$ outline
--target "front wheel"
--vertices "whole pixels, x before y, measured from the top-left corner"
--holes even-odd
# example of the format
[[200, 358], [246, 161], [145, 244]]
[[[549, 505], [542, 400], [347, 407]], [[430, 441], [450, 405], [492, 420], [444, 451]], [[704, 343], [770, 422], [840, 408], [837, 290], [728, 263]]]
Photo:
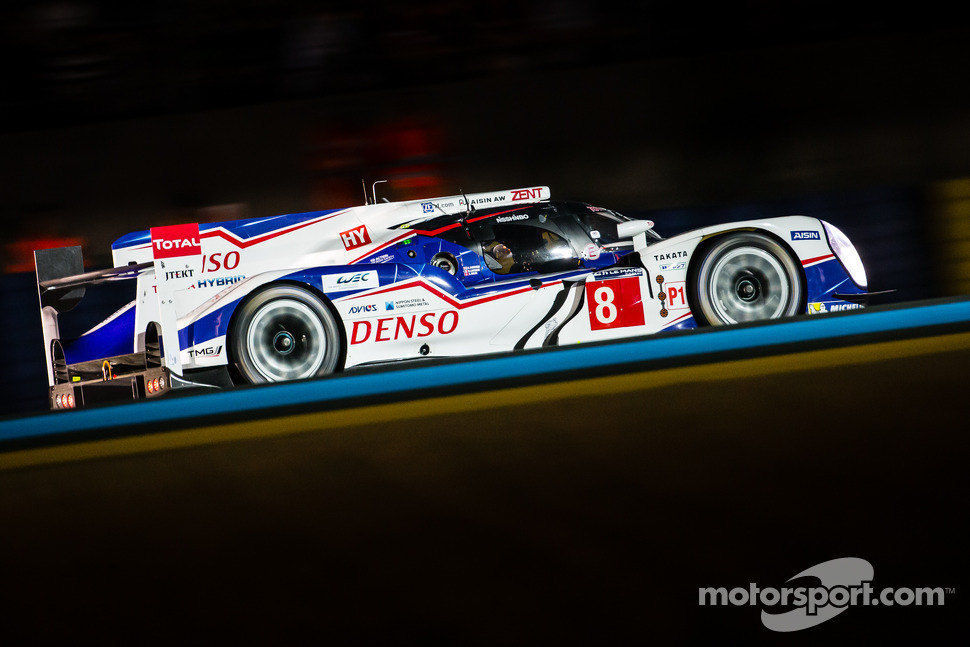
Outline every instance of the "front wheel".
[[272, 287], [262, 290], [241, 306], [232, 329], [231, 343], [237, 368], [242, 376], [250, 383], [276, 382], [303, 379], [328, 374], [336, 369], [340, 357], [341, 345], [337, 322], [327, 306], [315, 294], [301, 287], [287, 285]]
[[799, 314], [804, 281], [801, 268], [782, 245], [766, 235], [753, 232], [743, 232], [724, 236], [708, 248], [694, 274], [695, 300], [691, 307], [699, 323], [717, 325], [778, 318]]

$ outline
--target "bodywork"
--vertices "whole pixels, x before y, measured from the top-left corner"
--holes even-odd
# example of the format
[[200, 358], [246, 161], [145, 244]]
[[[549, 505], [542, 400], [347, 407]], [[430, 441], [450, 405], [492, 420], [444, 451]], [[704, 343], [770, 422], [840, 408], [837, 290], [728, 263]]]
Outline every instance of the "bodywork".
[[[232, 365], [232, 324], [239, 305], [264, 286], [291, 283], [309, 288], [329, 306], [340, 324], [343, 368], [426, 357], [458, 356], [624, 338], [698, 326], [692, 307], [691, 265], [709, 240], [733, 231], [759, 231], [781, 242], [804, 271], [803, 313], [858, 307], [867, 285], [853, 280], [830, 243], [822, 220], [803, 216], [786, 216], [712, 226], [661, 240], [645, 223], [633, 237], [622, 236], [627, 218], [606, 209], [581, 203], [553, 201], [547, 186], [511, 190], [216, 223], [177, 225], [130, 233], [112, 245], [115, 268], [98, 273], [78, 273], [77, 262], [51, 270], [52, 255], [38, 254], [38, 276], [53, 408], [70, 390], [76, 407], [82, 397], [80, 386], [111, 380], [135, 358], [130, 387], [134, 397], [151, 397], [182, 383], [230, 384], [226, 372]], [[69, 308], [56, 300], [98, 281], [130, 279], [136, 288], [133, 300], [93, 329], [73, 340], [59, 340], [58, 315]], [[486, 250], [503, 235], [539, 246], [524, 253], [531, 261], [501, 268]], [[154, 391], [137, 357], [149, 357], [169, 380]], [[96, 365], [110, 369], [93, 374]]]

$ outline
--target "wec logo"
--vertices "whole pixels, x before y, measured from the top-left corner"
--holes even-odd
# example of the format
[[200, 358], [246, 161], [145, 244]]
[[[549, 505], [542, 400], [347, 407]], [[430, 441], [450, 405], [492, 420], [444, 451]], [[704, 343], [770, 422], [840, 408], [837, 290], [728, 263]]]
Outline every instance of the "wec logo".
[[337, 278], [337, 284], [358, 284], [367, 282], [368, 278], [368, 273], [359, 273], [351, 275], [344, 275]]
[[323, 276], [323, 287], [325, 292], [333, 292], [368, 289], [379, 285], [379, 278], [376, 271], [371, 270], [361, 272]]

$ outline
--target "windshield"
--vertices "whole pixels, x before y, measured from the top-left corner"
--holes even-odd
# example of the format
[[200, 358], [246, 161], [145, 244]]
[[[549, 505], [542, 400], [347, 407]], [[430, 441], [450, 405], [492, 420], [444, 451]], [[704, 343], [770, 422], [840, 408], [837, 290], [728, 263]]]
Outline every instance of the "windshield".
[[494, 273], [503, 274], [531, 271], [551, 271], [553, 265], [578, 265], [578, 256], [567, 241], [561, 235], [551, 231], [546, 227], [541, 228], [528, 225], [515, 224], [503, 225], [492, 226], [493, 239], [484, 241], [482, 247], [486, 264]]
[[[601, 245], [611, 245], [632, 243], [629, 239], [620, 238], [617, 233], [617, 224], [633, 220], [612, 210], [587, 205], [582, 209], [578, 210], [577, 215], [580, 221], [587, 230], [591, 238]], [[648, 238], [657, 241], [662, 239], [652, 229], [646, 232]]]

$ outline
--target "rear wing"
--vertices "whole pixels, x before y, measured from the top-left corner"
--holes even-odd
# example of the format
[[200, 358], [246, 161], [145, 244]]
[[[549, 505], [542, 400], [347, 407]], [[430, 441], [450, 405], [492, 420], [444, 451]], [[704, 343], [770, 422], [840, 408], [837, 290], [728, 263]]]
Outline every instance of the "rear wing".
[[58, 381], [54, 365], [63, 363], [62, 352], [58, 353], [60, 334], [57, 315], [72, 310], [83, 298], [87, 287], [108, 282], [138, 279], [146, 270], [154, 269], [156, 297], [158, 301], [158, 323], [163, 341], [166, 368], [177, 375], [182, 376], [176, 307], [176, 292], [187, 287], [192, 281], [191, 276], [200, 274], [202, 257], [197, 224], [152, 228], [151, 233], [154, 260], [84, 273], [81, 247], [77, 246], [34, 251], [35, 263], [49, 385], [53, 387]]
[[143, 263], [83, 273], [83, 260], [80, 246], [38, 250], [34, 252], [39, 298], [42, 307], [50, 306], [60, 313], [73, 309], [84, 296], [86, 286], [121, 280], [136, 278], [141, 271], [154, 266], [153, 262]]
[[49, 386], [55, 385], [54, 354], [53, 344], [59, 337], [58, 315], [71, 310], [83, 299], [87, 287], [111, 281], [136, 279], [143, 270], [153, 267], [153, 263], [144, 263], [84, 273], [82, 251], [80, 246], [38, 250], [34, 252], [40, 310], [48, 373]]

